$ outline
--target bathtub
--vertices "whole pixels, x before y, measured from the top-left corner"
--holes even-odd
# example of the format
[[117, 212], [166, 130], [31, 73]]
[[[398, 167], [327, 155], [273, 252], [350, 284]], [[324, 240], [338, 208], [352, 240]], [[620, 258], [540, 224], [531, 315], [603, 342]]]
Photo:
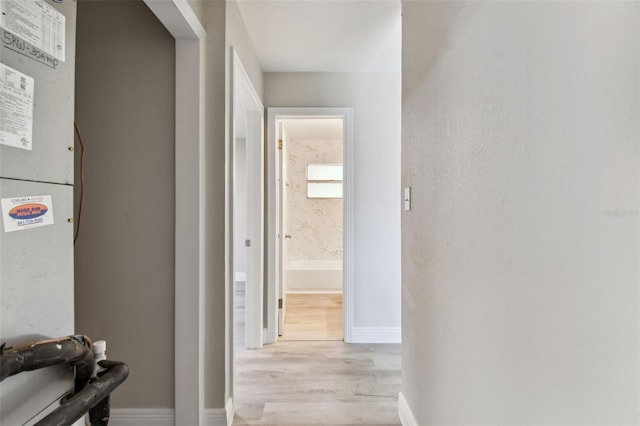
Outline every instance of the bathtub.
[[286, 284], [287, 292], [294, 293], [317, 292], [342, 292], [343, 282], [343, 265], [342, 260], [296, 260], [287, 262], [285, 269], [286, 273]]

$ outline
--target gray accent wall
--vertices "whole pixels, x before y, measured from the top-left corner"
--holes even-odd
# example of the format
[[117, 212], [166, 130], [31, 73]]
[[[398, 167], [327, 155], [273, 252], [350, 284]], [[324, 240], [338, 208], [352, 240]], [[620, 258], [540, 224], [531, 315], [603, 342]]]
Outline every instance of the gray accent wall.
[[[80, 1], [78, 7], [76, 95], [76, 119], [86, 145], [85, 173], [86, 177], [85, 200], [79, 237], [75, 252], [75, 296], [76, 331], [98, 339], [107, 339], [107, 357], [128, 363], [131, 370], [130, 378], [112, 395], [112, 405], [117, 408], [174, 407], [174, 294], [175, 124], [175, 41], [142, 1]], [[76, 185], [76, 202], [79, 196], [80, 185]]]
[[205, 250], [205, 349], [204, 372], [205, 408], [225, 407], [227, 392], [228, 365], [226, 359], [226, 342], [229, 337], [226, 333], [227, 303], [225, 253], [225, 158], [227, 105], [226, 100], [226, 46], [225, 41], [226, 1], [213, 1], [204, 3], [205, 9], [207, 37], [205, 58], [206, 62], [205, 101], [206, 105], [205, 136], [205, 220], [204, 238]]
[[[76, 249], [76, 310], [77, 331], [108, 340], [108, 356], [129, 362], [132, 376], [113, 399], [115, 408], [169, 408], [174, 406], [174, 214], [175, 170], [174, 162], [175, 42], [142, 1], [102, 1], [80, 0], [82, 55], [78, 57], [77, 102], [76, 116], [87, 145], [87, 193], [81, 234]], [[230, 288], [232, 275], [225, 260], [225, 249], [233, 254], [233, 243], [226, 240], [225, 232], [233, 226], [232, 220], [225, 221], [228, 190], [225, 169], [232, 160], [224, 151], [230, 148], [230, 80], [231, 46], [235, 48], [258, 94], [262, 96], [262, 72], [235, 0], [221, 1], [188, 0], [189, 5], [207, 31], [205, 46], [205, 209], [204, 244], [205, 256], [204, 403], [206, 408], [222, 408], [232, 394], [232, 317]], [[96, 307], [88, 306], [95, 301], [102, 303]]]
[[488, 424], [626, 425], [639, 423], [639, 253], [640, 41], [640, 4], [635, 2], [438, 2], [404, 1], [403, 10], [402, 186], [412, 186], [412, 211], [402, 214], [403, 393], [419, 425]]

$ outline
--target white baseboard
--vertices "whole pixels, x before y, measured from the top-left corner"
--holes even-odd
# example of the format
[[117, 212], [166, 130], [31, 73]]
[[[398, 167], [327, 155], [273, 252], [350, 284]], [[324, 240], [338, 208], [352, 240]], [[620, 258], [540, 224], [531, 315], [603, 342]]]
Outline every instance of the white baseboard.
[[[112, 409], [109, 424], [111, 426], [174, 426], [175, 420], [175, 413], [173, 409], [154, 408], [156, 409]], [[235, 410], [232, 399], [229, 399], [225, 408], [211, 409], [205, 409], [203, 414], [202, 423], [203, 426], [231, 426], [235, 414]]]
[[352, 327], [351, 332], [351, 339], [349, 343], [401, 343], [401, 327]]
[[415, 417], [402, 392], [400, 392], [398, 398], [398, 412], [399, 416], [402, 426], [418, 426], [418, 422], [416, 421]]
[[334, 290], [328, 289], [330, 290], [295, 290], [287, 291], [287, 294], [343, 294], [342, 290]]
[[217, 409], [205, 409], [203, 416], [202, 426], [227, 426], [228, 422], [227, 421], [226, 410], [222, 408]]
[[133, 408], [135, 409], [111, 409], [109, 425], [112, 426], [174, 426], [174, 420], [175, 414], [173, 409], [159, 408], [139, 409]]
[[205, 409], [203, 417], [203, 426], [231, 426], [232, 424], [235, 413], [235, 409], [231, 398], [229, 398], [225, 408], [213, 409]]

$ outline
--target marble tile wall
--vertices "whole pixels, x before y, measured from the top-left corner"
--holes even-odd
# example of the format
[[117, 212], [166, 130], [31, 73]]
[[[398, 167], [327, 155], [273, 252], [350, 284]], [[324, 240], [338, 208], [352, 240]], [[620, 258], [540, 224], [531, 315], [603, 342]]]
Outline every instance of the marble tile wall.
[[287, 247], [289, 261], [312, 260], [337, 260], [343, 258], [343, 199], [307, 199], [307, 185], [306, 170], [307, 164], [343, 163], [343, 145], [342, 140], [296, 140], [288, 139], [286, 148], [287, 162], [287, 233], [292, 236]]

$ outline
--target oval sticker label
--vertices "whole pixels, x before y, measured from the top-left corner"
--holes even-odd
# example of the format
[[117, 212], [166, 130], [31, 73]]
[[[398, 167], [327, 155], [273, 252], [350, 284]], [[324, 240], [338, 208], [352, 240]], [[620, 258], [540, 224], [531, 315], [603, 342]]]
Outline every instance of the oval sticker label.
[[9, 211], [9, 216], [15, 219], [31, 219], [40, 217], [44, 215], [48, 212], [48, 208], [46, 205], [37, 203], [30, 203], [17, 206], [13, 208]]
[[52, 200], [52, 196], [48, 195], [43, 195], [39, 196], [24, 196], [0, 199], [2, 210], [2, 220], [4, 224], [4, 232], [10, 232], [24, 230], [54, 224], [54, 216]]

